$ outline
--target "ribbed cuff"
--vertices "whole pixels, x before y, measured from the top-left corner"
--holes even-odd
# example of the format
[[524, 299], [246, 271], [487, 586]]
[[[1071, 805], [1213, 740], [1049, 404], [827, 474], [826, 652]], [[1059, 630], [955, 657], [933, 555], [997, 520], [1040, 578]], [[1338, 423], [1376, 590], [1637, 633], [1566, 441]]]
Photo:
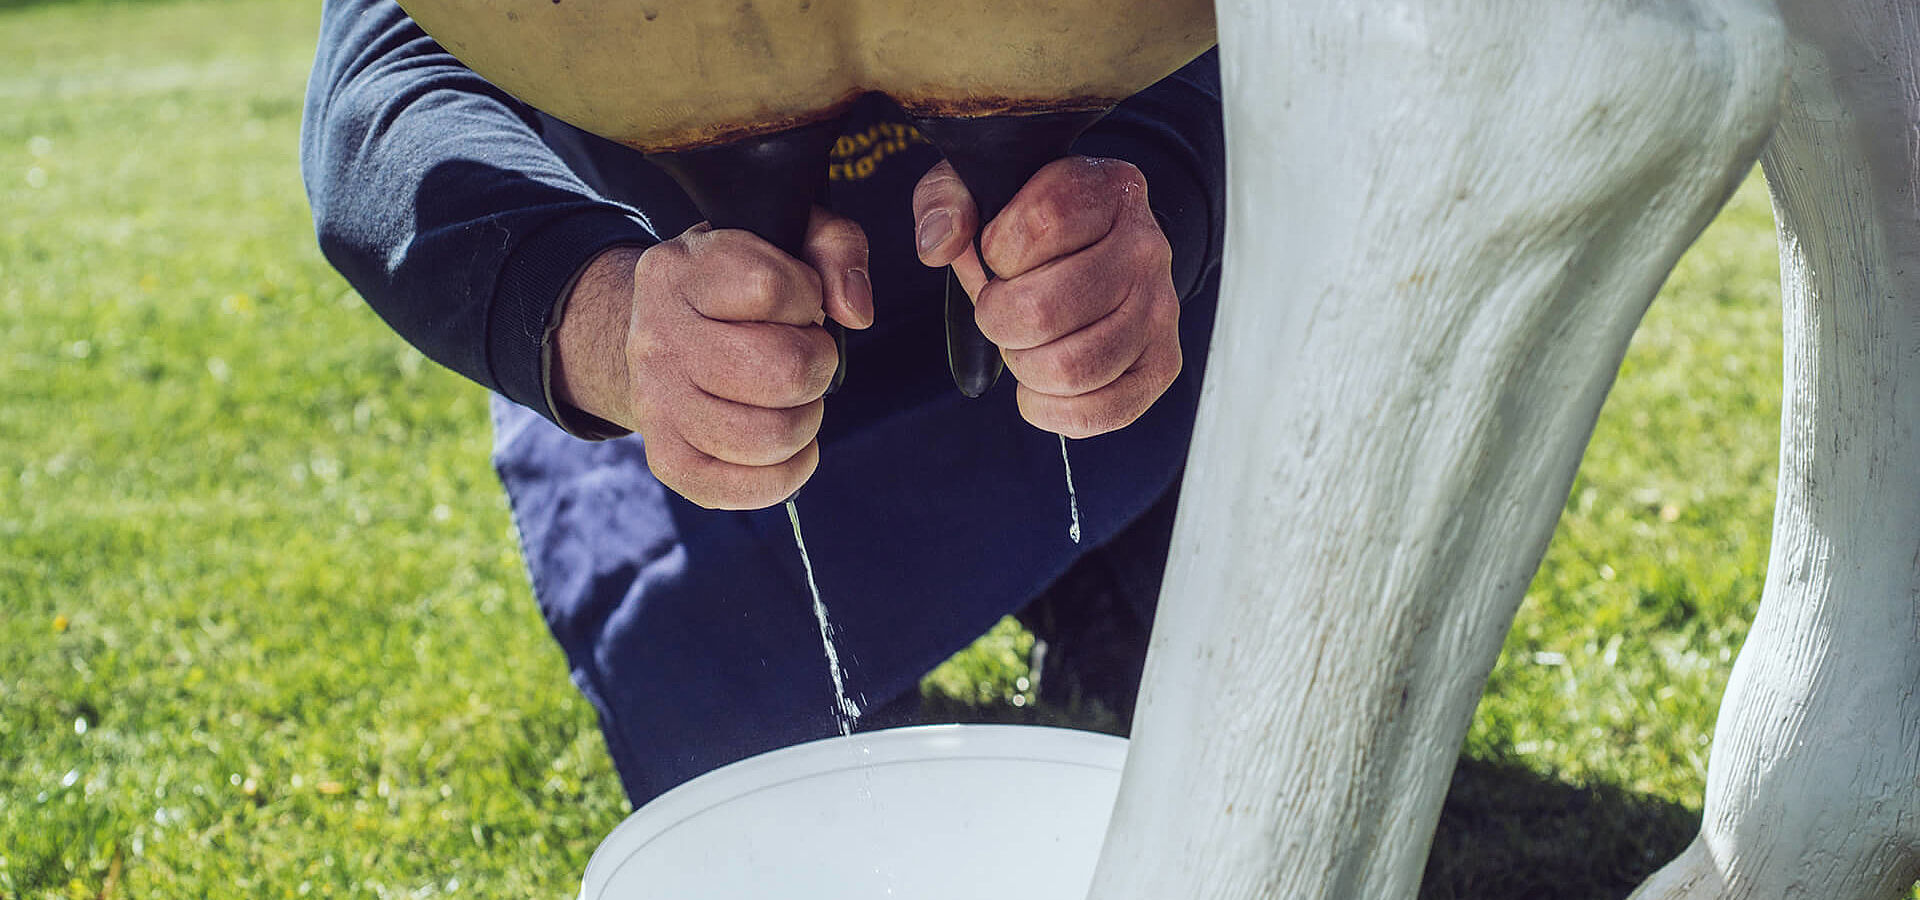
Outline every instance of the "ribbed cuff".
[[496, 388], [509, 399], [541, 414], [569, 433], [587, 439], [602, 439], [627, 433], [624, 429], [575, 409], [564, 409], [552, 399], [549, 374], [551, 331], [573, 281], [600, 252], [617, 244], [651, 245], [659, 242], [637, 219], [617, 209], [608, 208], [579, 213], [553, 223], [522, 240], [503, 266], [488, 315], [488, 367]]
[[1206, 190], [1185, 154], [1152, 136], [1101, 130], [1098, 125], [1073, 144], [1075, 154], [1124, 160], [1139, 168], [1146, 180], [1149, 203], [1173, 251], [1172, 275], [1175, 288], [1183, 302], [1199, 287], [1209, 259], [1217, 257], [1218, 248], [1214, 247], [1211, 223], [1214, 217]]

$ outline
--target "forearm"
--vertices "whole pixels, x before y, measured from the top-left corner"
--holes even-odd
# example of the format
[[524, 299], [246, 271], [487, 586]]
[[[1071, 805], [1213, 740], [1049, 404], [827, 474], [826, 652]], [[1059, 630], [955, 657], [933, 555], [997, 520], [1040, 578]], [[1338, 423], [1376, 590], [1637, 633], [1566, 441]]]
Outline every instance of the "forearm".
[[644, 247], [630, 244], [613, 246], [601, 252], [583, 271], [568, 293], [549, 341], [552, 397], [563, 410], [577, 410], [600, 421], [594, 423], [578, 416], [568, 416], [571, 429], [584, 436], [609, 437], [629, 430], [631, 397], [621, 390], [632, 382], [627, 371], [626, 344], [632, 304], [634, 271]]
[[603, 200], [579, 180], [541, 139], [531, 112], [452, 59], [388, 0], [330, 0], [323, 7], [322, 30], [303, 123], [302, 163], [321, 247], [331, 262], [396, 331], [437, 362], [552, 417], [543, 351], [554, 308], [568, 285], [603, 249], [616, 244], [648, 244], [655, 240], [632, 209]]

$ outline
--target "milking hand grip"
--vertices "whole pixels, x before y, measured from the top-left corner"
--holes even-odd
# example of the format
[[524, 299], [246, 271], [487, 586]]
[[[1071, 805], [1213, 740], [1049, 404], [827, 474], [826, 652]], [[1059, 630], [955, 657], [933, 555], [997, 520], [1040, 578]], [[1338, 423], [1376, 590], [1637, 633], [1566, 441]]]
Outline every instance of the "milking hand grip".
[[[1014, 115], [964, 117], [914, 116], [915, 125], [942, 152], [975, 201], [980, 232], [1007, 206], [1025, 183], [1047, 164], [1069, 154], [1074, 139], [1107, 112], [1107, 107]], [[971, 302], [950, 272], [946, 289], [945, 312], [949, 366], [956, 385], [968, 397], [979, 397], [994, 385], [1005, 366], [999, 349], [980, 332]], [[996, 277], [981, 255], [981, 266], [990, 280]], [[978, 251], [980, 233], [976, 231], [973, 248]]]
[[[830, 150], [841, 129], [841, 121], [834, 119], [711, 146], [647, 154], [649, 159], [673, 177], [713, 227], [748, 230], [792, 257], [801, 258], [812, 206], [825, 187]], [[847, 358], [845, 328], [829, 317], [822, 323], [834, 340], [838, 360], [827, 393], [835, 392], [846, 378]]]

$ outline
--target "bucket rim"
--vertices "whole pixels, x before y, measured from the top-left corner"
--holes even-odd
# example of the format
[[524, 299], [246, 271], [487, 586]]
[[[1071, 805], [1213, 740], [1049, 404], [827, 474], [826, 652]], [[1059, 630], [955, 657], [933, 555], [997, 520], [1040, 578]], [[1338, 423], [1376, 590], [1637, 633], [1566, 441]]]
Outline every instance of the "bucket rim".
[[1005, 760], [1080, 766], [1120, 773], [1125, 765], [1127, 739], [1098, 732], [1048, 726], [991, 724], [938, 724], [901, 727], [825, 738], [770, 751], [723, 766], [677, 786], [629, 814], [596, 848], [583, 875], [579, 899], [593, 900], [602, 896], [626, 860], [689, 818], [735, 799], [792, 781], [851, 770], [926, 761]]

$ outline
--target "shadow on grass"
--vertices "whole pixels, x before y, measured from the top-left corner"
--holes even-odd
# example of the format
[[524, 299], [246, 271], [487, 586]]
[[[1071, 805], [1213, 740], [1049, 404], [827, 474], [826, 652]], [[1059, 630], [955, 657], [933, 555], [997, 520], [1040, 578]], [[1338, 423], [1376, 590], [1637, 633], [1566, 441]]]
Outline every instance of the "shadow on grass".
[[1699, 814], [1671, 801], [1639, 795], [1614, 785], [1578, 787], [1548, 778], [1517, 764], [1462, 758], [1455, 771], [1425, 871], [1420, 900], [1535, 900], [1618, 900], [1686, 846], [1699, 826]]
[[[1517, 763], [1462, 758], [1455, 769], [1424, 873], [1419, 900], [1621, 900], [1656, 869], [1681, 852], [1697, 831], [1700, 814], [1677, 803], [1633, 793], [1616, 785], [1574, 786], [1539, 774]], [[941, 696], [920, 698], [917, 721], [1045, 725], [1118, 733], [1118, 718], [1103, 708], [1062, 711], [1043, 706], [971, 705]], [[898, 704], [874, 725], [907, 724], [908, 709]]]

